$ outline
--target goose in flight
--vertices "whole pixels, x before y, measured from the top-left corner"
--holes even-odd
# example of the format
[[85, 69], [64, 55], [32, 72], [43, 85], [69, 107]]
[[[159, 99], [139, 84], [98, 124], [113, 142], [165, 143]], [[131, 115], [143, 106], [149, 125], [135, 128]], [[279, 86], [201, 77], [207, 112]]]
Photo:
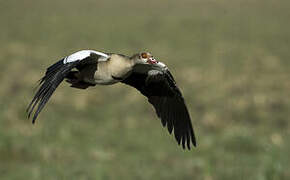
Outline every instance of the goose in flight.
[[167, 126], [170, 135], [174, 131], [175, 137], [179, 145], [182, 144], [183, 149], [187, 148], [190, 149], [192, 145], [196, 146], [196, 141], [189, 113], [184, 101], [184, 99], [172, 75], [166, 65], [158, 61], [148, 52], [137, 53], [130, 57], [124, 55], [111, 53], [106, 53], [90, 50], [81, 50], [66, 57], [60, 60], [46, 69], [45, 75], [40, 79], [40, 83], [37, 91], [27, 109], [29, 119], [32, 114], [32, 123], [34, 123], [39, 114], [60, 83], [65, 79], [73, 88], [84, 89], [97, 84], [104, 85], [109, 85], [120, 82], [126, 84], [135, 88], [143, 94], [153, 106], [164, 127]]

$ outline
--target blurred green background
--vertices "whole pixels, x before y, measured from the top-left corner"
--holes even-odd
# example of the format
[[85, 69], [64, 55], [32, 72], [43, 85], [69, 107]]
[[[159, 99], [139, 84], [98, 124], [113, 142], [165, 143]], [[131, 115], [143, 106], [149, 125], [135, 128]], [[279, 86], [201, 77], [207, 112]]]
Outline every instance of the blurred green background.
[[[132, 0], [118, 1], [74, 0], [52, 1], [28, 0], [0, 0], [0, 7], [0, 159], [0, 179], [118, 179], [122, 180], [149, 179], [182, 179], [225, 180], [240, 179], [253, 180], [290, 179], [290, 141], [290, 95], [290, 22], [290, 0], [181, 0], [138, 1]], [[151, 106], [142, 95], [133, 88], [118, 84], [110, 87], [96, 86], [85, 91], [71, 88], [65, 82], [59, 87], [39, 117], [34, 127], [26, 117], [25, 110], [34, 93], [33, 89], [47, 67], [61, 58], [81, 49], [93, 49], [105, 52], [115, 52], [129, 55], [144, 50], [151, 52], [156, 58], [169, 66], [185, 96], [191, 115], [199, 146], [189, 151], [184, 151], [161, 125]]]

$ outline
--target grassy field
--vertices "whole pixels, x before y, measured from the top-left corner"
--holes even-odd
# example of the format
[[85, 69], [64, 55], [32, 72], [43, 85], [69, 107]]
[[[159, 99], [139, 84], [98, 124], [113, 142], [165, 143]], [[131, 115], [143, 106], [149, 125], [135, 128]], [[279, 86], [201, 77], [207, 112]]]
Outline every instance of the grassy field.
[[[221, 0], [139, 1], [129, 0], [121, 1], [105, 0], [101, 1], [87, 0], [40, 1], [34, 0], [0, 0], [0, 83], [0, 179], [100, 179], [137, 180], [160, 179], [233, 180], [255, 180], [290, 179], [290, 121], [290, 30], [290, 1], [282, 0]], [[59, 59], [81, 49], [93, 49], [106, 52], [116, 52], [130, 55], [138, 51], [149, 50], [155, 57], [169, 66], [183, 92], [190, 111], [198, 142], [198, 147], [189, 151], [183, 151], [161, 125], [152, 108], [135, 89], [119, 84], [112, 87], [98, 86], [85, 91], [69, 88], [68, 84], [63, 83], [58, 89], [39, 117], [34, 127], [26, 117], [25, 110], [34, 93], [33, 89], [47, 67]]]

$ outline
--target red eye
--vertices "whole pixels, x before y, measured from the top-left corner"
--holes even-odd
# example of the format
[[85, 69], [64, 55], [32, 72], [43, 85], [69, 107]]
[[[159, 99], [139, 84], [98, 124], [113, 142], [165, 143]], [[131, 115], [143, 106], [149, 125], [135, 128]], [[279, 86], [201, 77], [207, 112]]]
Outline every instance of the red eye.
[[148, 57], [147, 54], [148, 53], [143, 53], [142, 52], [141, 57], [145, 59]]

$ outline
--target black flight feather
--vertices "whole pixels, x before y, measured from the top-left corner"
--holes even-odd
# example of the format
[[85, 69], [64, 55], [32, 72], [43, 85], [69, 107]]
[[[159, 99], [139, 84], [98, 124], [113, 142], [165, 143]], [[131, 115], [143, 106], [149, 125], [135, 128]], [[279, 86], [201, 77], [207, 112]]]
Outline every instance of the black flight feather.
[[40, 83], [40, 87], [39, 87], [37, 92], [29, 105], [27, 109], [28, 114], [28, 118], [30, 118], [31, 114], [37, 105], [37, 108], [34, 113], [32, 121], [32, 123], [35, 123], [36, 118], [43, 108], [55, 90], [64, 79], [69, 73], [70, 71], [78, 65], [79, 61], [76, 61], [69, 63], [64, 64], [62, 59], [48, 68], [44, 76], [41, 78]]
[[187, 148], [190, 149], [191, 142], [196, 147], [196, 141], [189, 113], [184, 101], [184, 99], [179, 89], [176, 85], [176, 83], [172, 75], [168, 70], [164, 71], [159, 71], [152, 74], [148, 73], [150, 71], [142, 73], [133, 71], [131, 75], [121, 82], [134, 87], [139, 91], [148, 98], [148, 100], [154, 107], [157, 115], [161, 120], [163, 126], [167, 126], [167, 128], [170, 134], [174, 131], [175, 138], [179, 145], [182, 143], [182, 147], [185, 149], [187, 144]]
[[76, 72], [71, 72], [72, 69], [77, 68], [79, 71], [87, 65], [96, 64], [97, 66], [98, 60], [101, 56], [92, 52], [89, 56], [88, 56], [83, 59], [76, 60], [71, 62], [68, 62], [64, 63], [64, 59], [62, 59], [47, 68], [45, 75], [41, 78], [39, 82], [38, 89], [34, 97], [30, 103], [27, 109], [29, 119], [35, 109], [36, 107], [36, 109], [33, 116], [32, 123], [35, 123], [36, 118], [50, 98], [55, 90], [64, 79], [65, 78], [72, 76], [72, 74]]

